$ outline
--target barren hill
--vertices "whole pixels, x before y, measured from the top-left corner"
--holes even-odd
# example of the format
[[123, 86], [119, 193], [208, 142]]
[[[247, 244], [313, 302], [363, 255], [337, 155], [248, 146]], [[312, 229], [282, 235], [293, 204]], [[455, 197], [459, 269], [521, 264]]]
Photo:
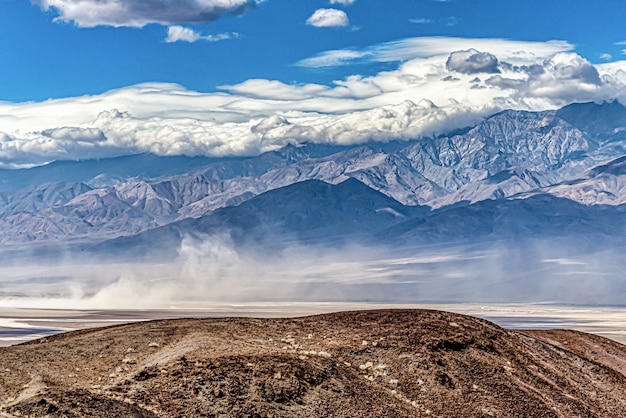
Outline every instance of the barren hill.
[[439, 311], [387, 310], [341, 313], [289, 319], [189, 319], [147, 322], [67, 333], [0, 350], [0, 416], [105, 417], [465, 417], [626, 417], [626, 346], [596, 336], [568, 331], [508, 331], [484, 320]]

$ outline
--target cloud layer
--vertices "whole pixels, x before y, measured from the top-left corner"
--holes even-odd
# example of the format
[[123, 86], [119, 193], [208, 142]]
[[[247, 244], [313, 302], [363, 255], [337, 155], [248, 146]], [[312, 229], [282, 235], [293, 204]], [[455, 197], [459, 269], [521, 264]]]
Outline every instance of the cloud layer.
[[68, 22], [73, 21], [78, 27], [112, 26], [117, 27], [125, 26], [142, 27], [150, 23], [157, 23], [167, 25], [174, 24], [211, 22], [225, 14], [232, 14], [239, 15], [258, 4], [260, 0], [183, 0], [173, 1], [151, 0], [31, 0], [44, 11], [48, 11], [52, 9], [58, 13], [56, 20]]
[[373, 45], [362, 49], [347, 49], [326, 51], [298, 62], [297, 65], [304, 67], [318, 68], [352, 64], [364, 62], [386, 62], [405, 61], [420, 58], [428, 58], [436, 56], [448, 56], [453, 52], [473, 49], [490, 53], [500, 58], [506, 57], [507, 62], [516, 65], [522, 65], [540, 62], [553, 56], [559, 52], [570, 51], [575, 48], [568, 42], [555, 40], [544, 42], [513, 41], [501, 39], [460, 38], [448, 37], [415, 37]]
[[626, 103], [626, 60], [594, 65], [571, 51], [569, 43], [557, 41], [543, 43], [499, 40], [444, 38], [412, 38], [359, 50], [330, 51], [309, 59], [345, 66], [358, 61], [398, 62], [396, 69], [368, 76], [354, 75], [330, 84], [287, 84], [277, 80], [251, 79], [235, 85], [221, 86], [219, 92], [201, 93], [187, 90], [180, 85], [160, 83], [142, 84], [111, 91], [100, 95], [51, 100], [38, 103], [0, 103], [0, 166], [24, 166], [56, 160], [109, 156], [140, 152], [151, 152], [161, 155], [251, 155], [278, 148], [288, 143], [309, 142], [348, 144], [377, 140], [406, 139], [441, 133], [470, 124], [489, 114], [506, 108], [536, 110], [554, 109], [573, 102], [600, 101], [617, 98]]

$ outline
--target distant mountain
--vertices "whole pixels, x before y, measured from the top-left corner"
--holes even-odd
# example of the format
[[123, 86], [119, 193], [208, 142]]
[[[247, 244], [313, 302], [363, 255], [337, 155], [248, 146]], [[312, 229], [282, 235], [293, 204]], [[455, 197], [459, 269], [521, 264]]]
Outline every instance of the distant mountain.
[[[177, 231], [185, 225], [186, 230], [214, 230], [218, 224], [227, 226], [232, 231], [242, 226], [242, 236], [262, 236], [260, 225], [273, 229], [278, 225], [287, 225], [296, 238], [303, 240], [354, 232], [351, 228], [369, 233], [368, 221], [385, 228], [390, 226], [381, 213], [370, 218], [372, 201], [385, 196], [396, 217], [415, 218], [455, 236], [472, 230], [461, 221], [451, 228], [455, 216], [488, 228], [490, 217], [479, 218], [474, 214], [482, 212], [497, 216], [492, 208], [500, 208], [512, 217], [525, 215], [510, 208], [541, 201], [546, 205], [527, 209], [550, 215], [550, 204], [558, 212], [568, 199], [584, 206], [610, 205], [619, 206], [626, 202], [623, 169], [626, 152], [626, 108], [616, 101], [602, 104], [588, 103], [569, 105], [559, 110], [542, 112], [506, 111], [490, 116], [474, 126], [439, 137], [346, 146], [319, 144], [289, 145], [279, 150], [252, 157], [222, 158], [188, 157], [159, 157], [147, 154], [97, 160], [53, 162], [45, 166], [19, 170], [0, 170], [0, 243], [7, 245], [26, 243], [52, 244], [77, 242], [91, 244], [120, 237], [131, 237], [158, 228]], [[353, 206], [337, 206], [337, 200], [346, 199]], [[509, 200], [512, 196], [528, 198], [522, 203]], [[587, 216], [576, 208], [570, 216]], [[381, 195], [374, 199], [371, 188]], [[363, 193], [362, 202], [353, 197]], [[342, 185], [336, 191], [329, 185]], [[427, 215], [425, 205], [434, 211]], [[319, 213], [306, 212], [316, 207]], [[358, 228], [350, 221], [357, 218]], [[274, 218], [283, 212], [284, 219]], [[314, 188], [325, 187], [326, 193]], [[426, 237], [434, 232], [425, 230]], [[552, 200], [546, 196], [564, 198]]]
[[406, 206], [368, 187], [354, 179], [349, 179], [337, 185], [333, 185], [316, 180], [308, 180], [266, 192], [236, 206], [223, 208], [196, 219], [188, 219], [150, 230], [136, 236], [120, 238], [106, 242], [97, 248], [118, 249], [141, 249], [145, 252], [166, 253], [176, 250], [185, 236], [207, 236], [224, 235], [241, 245], [251, 244], [278, 247], [288, 246], [293, 241], [325, 244], [343, 243], [350, 239], [364, 244], [377, 232], [406, 220], [422, 217], [430, 211], [428, 207]]
[[140, 154], [118, 157], [77, 161], [55, 161], [43, 166], [17, 170], [5, 169], [0, 169], [0, 191], [7, 193], [45, 183], [56, 182], [85, 183], [95, 187], [109, 186], [118, 182], [133, 179], [149, 179], [182, 174], [193, 168], [201, 167], [215, 161], [215, 158], [178, 156], [168, 157], [162, 157], [150, 154]]
[[538, 194], [524, 198], [514, 198], [482, 201], [468, 206], [458, 207], [432, 214], [421, 219], [411, 219], [390, 228], [378, 234], [378, 240], [396, 245], [412, 244], [489, 242], [504, 241], [536, 240], [571, 237], [591, 242], [598, 242], [604, 239], [621, 242], [626, 232], [626, 206], [611, 206], [601, 205], [590, 207], [572, 200], [545, 194]]
[[516, 168], [511, 168], [484, 179], [466, 184], [454, 192], [443, 197], [429, 202], [433, 209], [437, 209], [448, 206], [456, 206], [470, 204], [486, 200], [496, 200], [528, 191], [540, 188], [544, 185], [549, 183], [542, 175], [528, 170]]
[[587, 205], [622, 205], [626, 203], [626, 157], [622, 157], [608, 163], [595, 167], [572, 179], [535, 191], [528, 193], [531, 195], [541, 193], [547, 193], [559, 197], [566, 198]]
[[28, 187], [11, 194], [3, 194], [3, 203], [0, 207], [0, 214], [23, 213], [23, 212], [30, 213], [39, 211], [46, 208], [64, 205], [76, 197], [92, 190], [92, 188], [83, 183], [61, 182], [56, 182], [52, 183], [45, 183]]
[[555, 112], [556, 116], [564, 120], [570, 124], [601, 143], [626, 139], [626, 108], [616, 100], [611, 102], [606, 102], [601, 104], [591, 103], [579, 103], [568, 105]]

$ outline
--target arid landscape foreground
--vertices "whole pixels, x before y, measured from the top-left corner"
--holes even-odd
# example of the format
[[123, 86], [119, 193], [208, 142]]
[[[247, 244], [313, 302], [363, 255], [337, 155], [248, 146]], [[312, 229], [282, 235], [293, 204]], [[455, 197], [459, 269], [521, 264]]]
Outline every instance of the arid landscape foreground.
[[470, 316], [430, 310], [380, 310], [349, 312], [285, 319], [250, 319], [236, 318], [164, 320], [77, 331], [48, 337], [20, 345], [0, 348], [0, 416], [65, 417], [319, 417], [323, 416], [346, 417], [626, 417], [626, 346], [599, 336], [573, 331], [512, 331]]

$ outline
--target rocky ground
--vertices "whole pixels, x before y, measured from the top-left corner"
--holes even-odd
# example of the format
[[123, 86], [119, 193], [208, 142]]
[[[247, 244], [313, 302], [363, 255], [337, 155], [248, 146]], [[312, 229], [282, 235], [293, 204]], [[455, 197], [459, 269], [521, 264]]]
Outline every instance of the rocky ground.
[[0, 416], [12, 417], [463, 417], [626, 417], [626, 346], [597, 336], [571, 331], [510, 331], [483, 320], [447, 312], [411, 310], [349, 312], [290, 319], [188, 319], [155, 321], [72, 332], [0, 349]]

